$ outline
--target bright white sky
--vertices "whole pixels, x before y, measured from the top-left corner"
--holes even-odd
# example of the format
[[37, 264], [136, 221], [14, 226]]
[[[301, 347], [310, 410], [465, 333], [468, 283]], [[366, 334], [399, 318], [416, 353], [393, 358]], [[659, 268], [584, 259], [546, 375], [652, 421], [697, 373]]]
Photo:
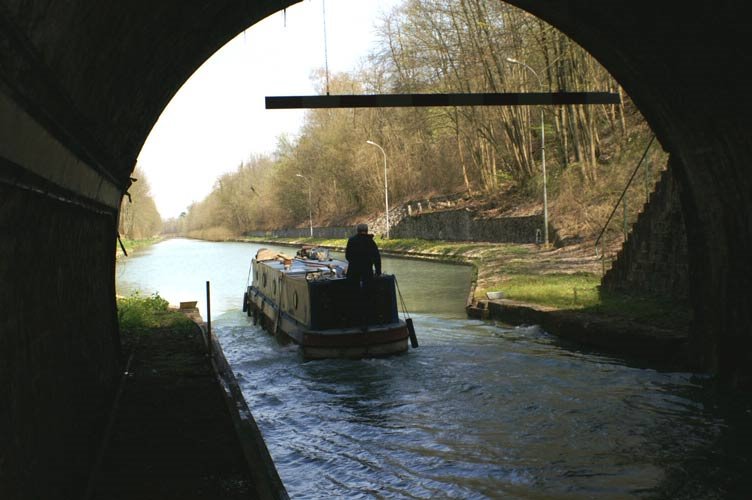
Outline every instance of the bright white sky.
[[[303, 120], [304, 110], [264, 110], [264, 97], [268, 95], [313, 95], [314, 91], [310, 76], [315, 69], [324, 67], [324, 37], [322, 0], [305, 0], [287, 9], [286, 22], [282, 12], [277, 13], [241, 33], [202, 65], [173, 98], [151, 132], [138, 158], [138, 163], [148, 177], [158, 210], [163, 218], [176, 217], [194, 201], [200, 201], [210, 192], [218, 176], [234, 169], [254, 154], [273, 152], [280, 134], [296, 135]], [[376, 22], [402, 0], [326, 0], [326, 26], [329, 69], [330, 73], [354, 70], [376, 42]]]

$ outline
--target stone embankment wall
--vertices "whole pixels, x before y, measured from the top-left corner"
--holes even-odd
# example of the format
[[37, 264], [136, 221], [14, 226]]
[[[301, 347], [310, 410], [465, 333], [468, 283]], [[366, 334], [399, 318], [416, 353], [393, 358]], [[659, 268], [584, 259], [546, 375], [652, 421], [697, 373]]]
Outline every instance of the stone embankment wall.
[[481, 241], [507, 243], [536, 243], [542, 240], [543, 217], [538, 215], [519, 217], [487, 218], [477, 218], [473, 212], [463, 209], [424, 213], [405, 217], [395, 226], [391, 230], [391, 236], [401, 238], [410, 238], [433, 239], [456, 241]]
[[[510, 217], [494, 219], [484, 218], [476, 218], [474, 213], [465, 209], [420, 213], [416, 215], [406, 215], [406, 210], [403, 208], [390, 211], [390, 236], [398, 238], [417, 238], [431, 240], [466, 241], [479, 241], [509, 243], [536, 243], [542, 241], [543, 216]], [[245, 236], [304, 238], [310, 236], [310, 228], [305, 227], [246, 232]], [[348, 238], [355, 233], [355, 226], [334, 226], [332, 227], [313, 227], [313, 235], [317, 238]], [[367, 221], [371, 232], [378, 235], [383, 235], [386, 228], [383, 216], [374, 221]], [[553, 235], [551, 227], [549, 232]]]
[[602, 288], [630, 293], [660, 295], [665, 295], [684, 300], [688, 299], [689, 286], [688, 275], [688, 253], [685, 223], [681, 207], [679, 186], [668, 168], [663, 173], [648, 201], [612, 266], [602, 279]]
[[[479, 241], [509, 243], [538, 243], [542, 241], [543, 221], [542, 215], [518, 217], [484, 218], [469, 210], [453, 208], [464, 195], [458, 194], [411, 201], [403, 205], [390, 208], [389, 212], [390, 224], [390, 236], [400, 238], [417, 238], [431, 240], [466, 241]], [[304, 238], [310, 236], [310, 227], [301, 227], [247, 232], [245, 236]], [[355, 233], [355, 225], [347, 226], [313, 227], [313, 235], [317, 238], [347, 238]], [[384, 236], [386, 232], [386, 218], [383, 213], [373, 219], [362, 221], [368, 223], [370, 232], [379, 236]], [[555, 230], [549, 226], [551, 240], [556, 241]]]

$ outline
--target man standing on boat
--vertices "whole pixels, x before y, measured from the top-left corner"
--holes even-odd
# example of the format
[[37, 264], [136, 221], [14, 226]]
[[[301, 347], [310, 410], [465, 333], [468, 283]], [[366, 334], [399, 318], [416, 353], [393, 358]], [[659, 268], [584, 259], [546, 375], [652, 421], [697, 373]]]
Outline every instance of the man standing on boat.
[[362, 223], [357, 225], [356, 230], [356, 234], [348, 239], [345, 255], [348, 262], [347, 278], [360, 286], [365, 285], [374, 278], [374, 268], [376, 277], [381, 275], [381, 260], [379, 251], [372, 234], [368, 234], [368, 228], [367, 224]]

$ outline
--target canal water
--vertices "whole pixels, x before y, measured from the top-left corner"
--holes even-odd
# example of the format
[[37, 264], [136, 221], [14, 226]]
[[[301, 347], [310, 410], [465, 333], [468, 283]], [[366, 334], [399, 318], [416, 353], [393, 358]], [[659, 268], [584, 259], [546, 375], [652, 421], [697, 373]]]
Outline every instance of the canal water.
[[[360, 498], [532, 499], [629, 498], [700, 499], [752, 498], [752, 408], [749, 397], [719, 393], [706, 378], [692, 374], [658, 371], [594, 353], [561, 342], [534, 325], [515, 328], [466, 318], [463, 311], [471, 276], [470, 267], [411, 260], [384, 259], [384, 272], [394, 273], [416, 326], [420, 347], [403, 355], [384, 359], [303, 361], [295, 345], [281, 346], [240, 311], [251, 258], [260, 246], [242, 243], [216, 243], [176, 239], [162, 242], [117, 263], [118, 294], [158, 292], [172, 303], [196, 299], [205, 317], [205, 281], [212, 282], [212, 323], [290, 496], [303, 499]], [[289, 254], [295, 249], [278, 248]]]

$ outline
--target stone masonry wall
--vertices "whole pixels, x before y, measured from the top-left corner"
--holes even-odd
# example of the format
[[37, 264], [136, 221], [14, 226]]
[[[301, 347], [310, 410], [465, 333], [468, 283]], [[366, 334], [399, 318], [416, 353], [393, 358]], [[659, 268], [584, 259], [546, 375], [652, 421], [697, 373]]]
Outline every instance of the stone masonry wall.
[[[477, 217], [475, 213], [466, 209], [448, 209], [423, 212], [436, 207], [451, 207], [457, 201], [449, 197], [441, 197], [390, 208], [390, 236], [397, 238], [417, 238], [431, 240], [501, 242], [502, 243], [542, 243], [543, 215], [517, 217], [487, 218]], [[304, 238], [310, 235], [310, 227], [301, 227], [245, 232], [245, 236]], [[313, 237], [338, 239], [351, 237], [355, 232], [355, 225], [347, 226], [313, 227]], [[370, 220], [362, 220], [369, 224], [369, 232], [382, 237], [386, 234], [386, 220], [383, 213]], [[551, 241], [556, 241], [557, 237], [554, 229], [549, 227]]]
[[675, 180], [669, 168], [663, 173], [648, 201], [612, 266], [602, 279], [602, 289], [632, 293], [654, 295], [668, 294], [681, 300], [688, 299], [689, 288], [688, 273], [688, 254], [685, 224], [681, 209], [679, 185]]
[[462, 209], [423, 213], [402, 218], [391, 230], [392, 237], [407, 238], [436, 239], [454, 241], [481, 241], [505, 243], [536, 243], [542, 240], [543, 217], [538, 215], [522, 217], [509, 217], [492, 219], [482, 218], [476, 218], [473, 212]]
[[[475, 218], [474, 213], [463, 209], [422, 213], [410, 216], [403, 207], [390, 210], [391, 223], [390, 236], [397, 238], [417, 238], [431, 240], [466, 241], [479, 241], [509, 243], [536, 243], [542, 240], [543, 216], [511, 217], [493, 219]], [[310, 236], [310, 228], [288, 228], [265, 231], [253, 231], [244, 233], [248, 236], [261, 237], [285, 237], [302, 238]], [[316, 238], [348, 238], [355, 233], [355, 226], [333, 226], [331, 227], [314, 227], [313, 233]], [[368, 221], [370, 232], [381, 235], [385, 233], [384, 217], [380, 216], [377, 220]]]

